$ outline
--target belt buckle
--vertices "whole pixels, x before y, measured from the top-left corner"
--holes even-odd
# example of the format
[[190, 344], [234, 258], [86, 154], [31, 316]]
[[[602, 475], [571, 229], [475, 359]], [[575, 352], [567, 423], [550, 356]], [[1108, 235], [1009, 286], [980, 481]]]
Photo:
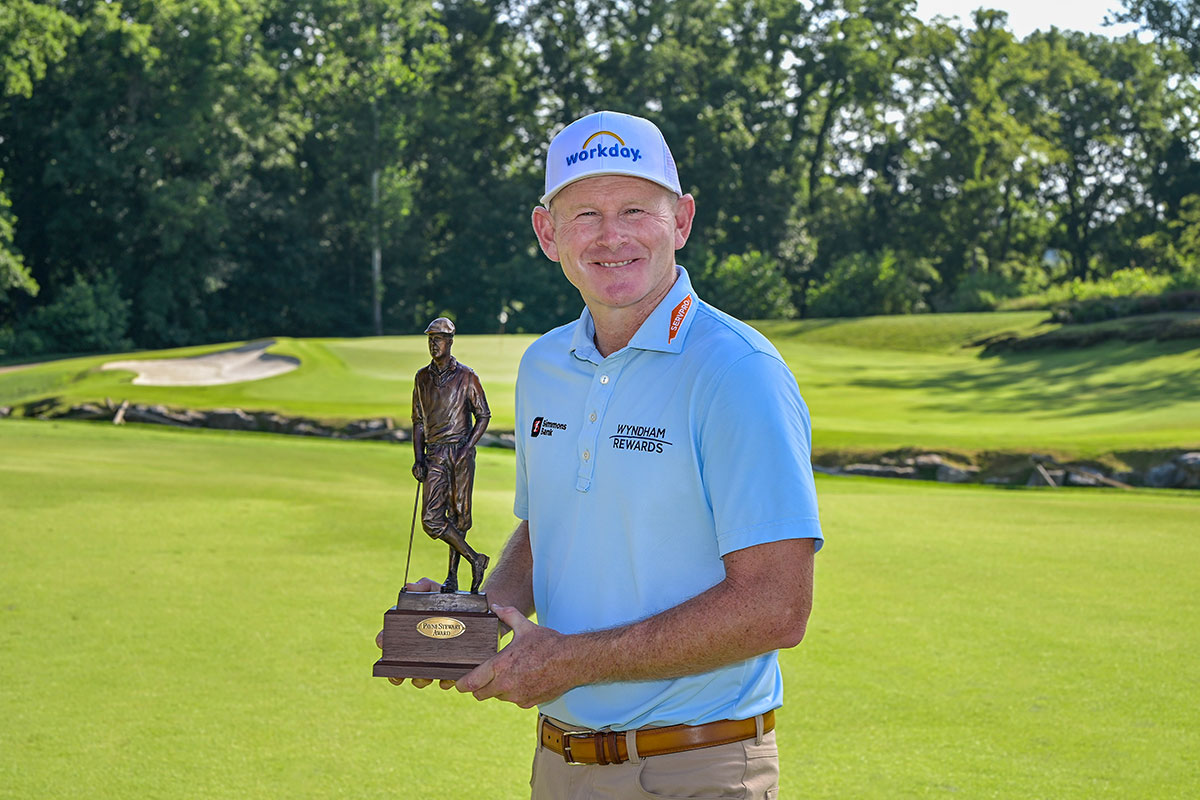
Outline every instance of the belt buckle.
[[563, 731], [563, 757], [566, 764], [571, 765], [586, 765], [588, 762], [575, 761], [571, 749], [571, 737], [578, 735], [589, 735], [593, 732], [586, 730], [576, 730], [572, 731]]

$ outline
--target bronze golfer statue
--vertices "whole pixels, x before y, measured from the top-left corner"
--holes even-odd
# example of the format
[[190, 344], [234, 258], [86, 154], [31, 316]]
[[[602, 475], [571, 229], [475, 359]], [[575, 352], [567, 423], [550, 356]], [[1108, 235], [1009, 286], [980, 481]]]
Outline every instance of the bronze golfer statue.
[[455, 326], [448, 318], [436, 318], [426, 329], [432, 362], [416, 373], [412, 404], [413, 438], [415, 461], [411, 472], [423, 484], [422, 525], [427, 536], [445, 541], [450, 547], [448, 572], [441, 591], [449, 594], [458, 590], [458, 569], [461, 558], [466, 558], [472, 569], [471, 594], [477, 594], [489, 561], [486, 555], [476, 552], [465, 540], [472, 523], [471, 512], [476, 446], [486, 429], [491, 416], [485, 395], [476, 373], [451, 356]]
[[[490, 410], [477, 374], [451, 356], [455, 326], [448, 318], [437, 318], [426, 329], [431, 362], [416, 373], [412, 403], [414, 459], [412, 474], [422, 484], [421, 525], [428, 536], [445, 541], [450, 547], [448, 575], [439, 592], [413, 592], [402, 588], [396, 606], [385, 613], [384, 627], [379, 639], [383, 653], [373, 670], [375, 676], [456, 679], [496, 653], [500, 623], [479, 591], [490, 559], [467, 544], [466, 535], [472, 524], [471, 510], [476, 447], [490, 420]], [[458, 592], [458, 568], [463, 558], [471, 565], [470, 593]]]

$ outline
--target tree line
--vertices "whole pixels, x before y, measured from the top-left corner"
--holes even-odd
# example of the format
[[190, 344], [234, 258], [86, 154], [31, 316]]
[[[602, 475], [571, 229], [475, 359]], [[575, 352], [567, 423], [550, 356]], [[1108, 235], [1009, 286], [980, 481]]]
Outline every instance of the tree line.
[[572, 0], [110, 0], [6, 0], [0, 17], [0, 357], [166, 346], [279, 334], [329, 336], [419, 332], [432, 317], [448, 312], [463, 332], [542, 331], [578, 315], [579, 297], [537, 250], [528, 215], [540, 194], [545, 144], [563, 123], [602, 107], [650, 116], [663, 129], [698, 208], [694, 235], [681, 256], [703, 296], [744, 319], [983, 309], [1069, 281], [1094, 281], [1138, 269], [1172, 287], [1200, 285], [1200, 37], [1196, 0], [1129, 0], [1113, 17], [1142, 23], [1153, 40], [1053, 30], [1015, 38], [1001, 12], [980, 9], [968, 23], [916, 20], [913, 0]]

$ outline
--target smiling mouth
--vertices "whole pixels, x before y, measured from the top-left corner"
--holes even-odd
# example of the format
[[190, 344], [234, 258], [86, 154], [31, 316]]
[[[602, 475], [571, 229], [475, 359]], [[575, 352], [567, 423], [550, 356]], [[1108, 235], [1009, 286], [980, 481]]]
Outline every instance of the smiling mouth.
[[604, 268], [619, 268], [633, 263], [636, 259], [627, 259], [629, 260], [615, 261], [593, 261], [592, 263]]

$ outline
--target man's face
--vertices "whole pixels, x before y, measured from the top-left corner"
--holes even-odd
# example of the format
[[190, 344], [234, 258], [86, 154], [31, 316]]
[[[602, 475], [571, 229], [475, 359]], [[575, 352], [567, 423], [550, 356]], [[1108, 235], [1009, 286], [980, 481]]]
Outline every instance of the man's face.
[[449, 357], [453, 341], [453, 337], [447, 334], [434, 333], [428, 336], [428, 346], [431, 357], [436, 361], [444, 360]]
[[552, 201], [552, 211], [542, 208], [535, 209], [533, 223], [543, 251], [552, 260], [559, 262], [568, 280], [578, 289], [594, 315], [604, 310], [631, 309], [647, 315], [675, 282], [675, 251], [683, 246], [690, 232], [695, 204], [690, 194], [678, 199], [673, 193], [649, 181], [628, 176], [599, 176], [581, 180], [563, 189]]

